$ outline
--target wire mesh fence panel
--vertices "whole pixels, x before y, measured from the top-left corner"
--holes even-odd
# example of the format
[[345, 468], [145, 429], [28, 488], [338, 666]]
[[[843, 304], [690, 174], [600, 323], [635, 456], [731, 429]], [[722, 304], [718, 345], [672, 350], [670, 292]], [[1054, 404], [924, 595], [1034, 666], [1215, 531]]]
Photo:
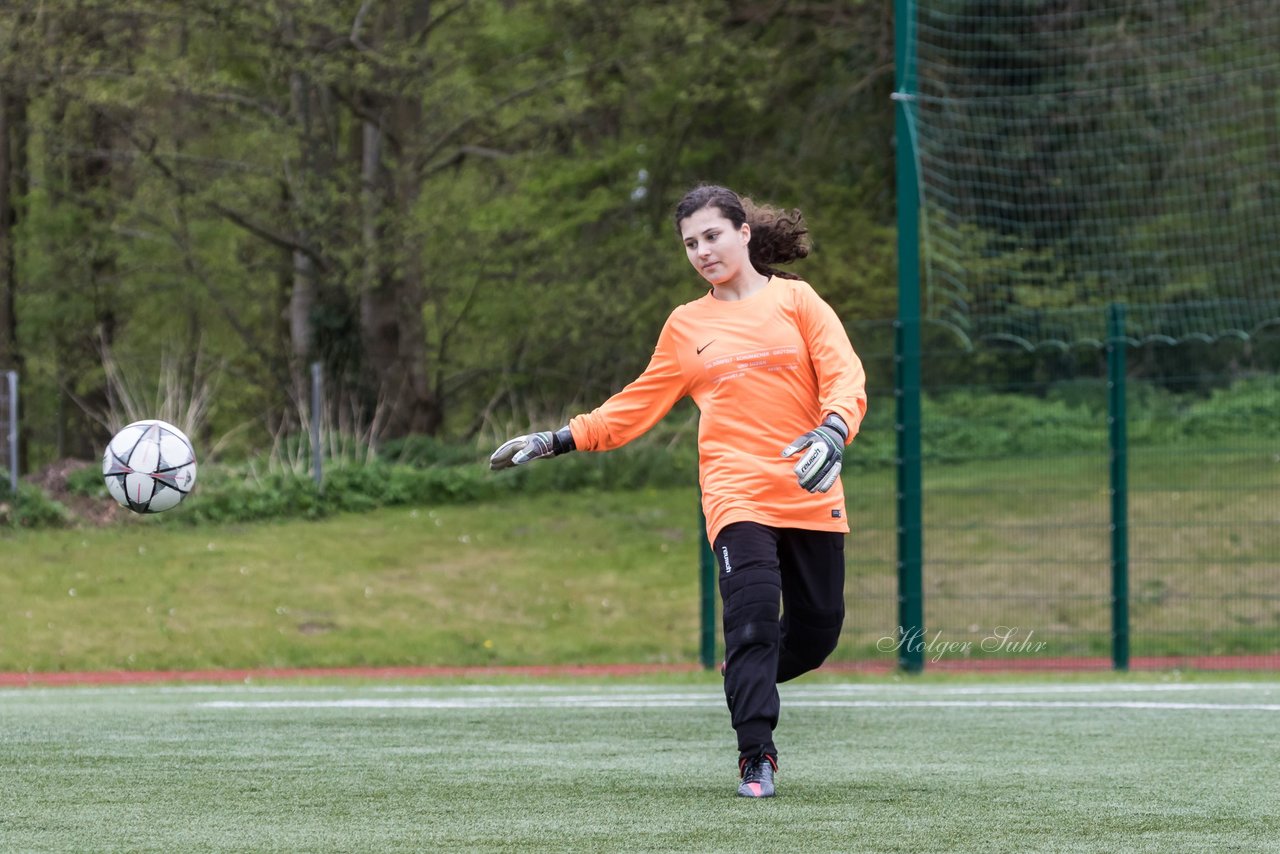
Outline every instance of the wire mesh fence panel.
[[1130, 380], [1130, 400], [1139, 403], [1130, 422], [1135, 438], [1129, 453], [1130, 610], [1134, 656], [1273, 656], [1280, 652], [1280, 349], [1273, 338], [1242, 342], [1227, 341], [1181, 348], [1193, 351], [1195, 372]]
[[1106, 389], [1093, 359], [1078, 363], [1059, 354], [936, 348], [924, 356], [925, 395], [922, 425], [926, 660], [1002, 657], [1047, 657], [1105, 655], [1110, 639], [1108, 460], [1106, 432]]
[[849, 335], [867, 371], [869, 408], [858, 437], [846, 454], [843, 479], [850, 532], [846, 542], [846, 620], [841, 644], [833, 656], [837, 660], [879, 660], [891, 664], [896, 658], [882, 639], [895, 637], [897, 624], [897, 555], [895, 506], [893, 369], [894, 351], [894, 325], [891, 320], [849, 324]]
[[[852, 533], [848, 542], [848, 622], [838, 659], [883, 660], [896, 642], [922, 644], [926, 665], [997, 659], [1105, 668], [1111, 665], [1114, 548], [1107, 356], [1096, 348], [1022, 350], [959, 346], [949, 331], [933, 335], [926, 348], [922, 416], [925, 622], [917, 638], [896, 637], [897, 576], [892, 361], [874, 335], [860, 329], [872, 408], [851, 453], [851, 469], [844, 479]], [[1127, 546], [1129, 626], [1133, 659], [1240, 661], [1242, 655], [1276, 660], [1280, 645], [1280, 334], [1205, 342], [1128, 346], [1129, 377], [1124, 381], [1127, 433]]]

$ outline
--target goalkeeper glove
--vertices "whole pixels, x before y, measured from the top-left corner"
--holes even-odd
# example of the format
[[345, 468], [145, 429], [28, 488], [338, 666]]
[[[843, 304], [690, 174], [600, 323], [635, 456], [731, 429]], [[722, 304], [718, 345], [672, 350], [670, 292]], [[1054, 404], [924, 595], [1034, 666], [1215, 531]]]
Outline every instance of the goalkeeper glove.
[[821, 425], [797, 438], [782, 450], [781, 457], [788, 458], [802, 450], [808, 449], [793, 468], [800, 487], [812, 493], [825, 493], [833, 486], [841, 471], [844, 444], [848, 436], [848, 427], [840, 416], [832, 413], [825, 418]]
[[534, 460], [555, 456], [575, 450], [576, 447], [569, 427], [566, 426], [554, 432], [544, 431], [515, 437], [502, 444], [490, 457], [490, 470], [496, 471], [524, 464]]

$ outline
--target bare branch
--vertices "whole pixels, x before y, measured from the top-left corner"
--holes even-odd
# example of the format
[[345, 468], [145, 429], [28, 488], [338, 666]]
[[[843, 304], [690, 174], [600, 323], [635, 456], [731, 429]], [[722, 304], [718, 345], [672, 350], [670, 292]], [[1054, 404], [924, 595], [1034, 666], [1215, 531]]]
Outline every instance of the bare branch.
[[410, 34], [410, 39], [415, 46], [420, 46], [435, 28], [459, 11], [467, 6], [468, 0], [459, 0], [461, 1], [430, 19], [418, 32]]
[[282, 111], [272, 105], [257, 99], [231, 92], [199, 92], [172, 86], [171, 91], [175, 94], [191, 97], [197, 100], [228, 104], [250, 108], [272, 119], [281, 119], [285, 116]]
[[856, 95], [870, 86], [882, 77], [893, 74], [894, 68], [894, 64], [890, 62], [874, 68], [846, 90], [846, 96]]
[[495, 114], [501, 107], [517, 102], [553, 85], [585, 74], [587, 69], [572, 69], [564, 73], [551, 75], [528, 86], [523, 89], [486, 104], [483, 110], [466, 117], [439, 136], [435, 145], [421, 154], [419, 162], [426, 163], [439, 155], [452, 141], [485, 116]]
[[363, 42], [359, 34], [363, 28], [364, 20], [372, 4], [372, 0], [364, 0], [353, 22], [351, 30], [348, 39], [353, 46], [362, 51], [369, 51], [370, 47]]
[[[300, 252], [308, 256], [322, 269], [326, 266], [323, 258], [314, 248], [253, 221], [248, 215], [230, 208], [218, 202], [204, 200], [203, 206], [223, 217], [247, 232], [281, 249]], [[103, 110], [102, 114], [134, 147], [149, 162], [184, 195], [195, 196], [195, 188], [174, 171], [155, 151], [155, 138], [144, 142], [126, 125]]]
[[468, 157], [477, 157], [489, 159], [504, 159], [512, 156], [510, 152], [503, 151], [487, 147], [474, 145], [462, 145], [446, 157], [424, 168], [422, 177], [428, 177], [462, 162]]

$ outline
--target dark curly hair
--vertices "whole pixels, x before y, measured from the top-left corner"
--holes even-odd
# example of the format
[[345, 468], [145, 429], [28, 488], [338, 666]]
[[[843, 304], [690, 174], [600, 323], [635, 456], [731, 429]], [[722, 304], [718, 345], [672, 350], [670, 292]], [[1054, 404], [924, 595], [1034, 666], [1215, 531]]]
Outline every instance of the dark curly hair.
[[749, 257], [754, 268], [763, 275], [794, 279], [800, 279], [796, 275], [775, 269], [773, 265], [790, 263], [807, 256], [811, 246], [807, 226], [800, 210], [788, 210], [757, 203], [725, 187], [713, 185], [701, 185], [689, 191], [675, 207], [675, 224], [678, 234], [682, 221], [701, 209], [715, 207], [739, 229], [744, 222], [751, 226]]

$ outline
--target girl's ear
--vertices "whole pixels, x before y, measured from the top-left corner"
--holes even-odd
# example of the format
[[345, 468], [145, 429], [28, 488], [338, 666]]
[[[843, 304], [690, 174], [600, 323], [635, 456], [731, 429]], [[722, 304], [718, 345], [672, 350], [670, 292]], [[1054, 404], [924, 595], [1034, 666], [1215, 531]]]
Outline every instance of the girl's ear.
[[751, 229], [749, 223], [744, 222], [740, 230], [741, 244], [745, 246], [749, 243], [751, 235]]

